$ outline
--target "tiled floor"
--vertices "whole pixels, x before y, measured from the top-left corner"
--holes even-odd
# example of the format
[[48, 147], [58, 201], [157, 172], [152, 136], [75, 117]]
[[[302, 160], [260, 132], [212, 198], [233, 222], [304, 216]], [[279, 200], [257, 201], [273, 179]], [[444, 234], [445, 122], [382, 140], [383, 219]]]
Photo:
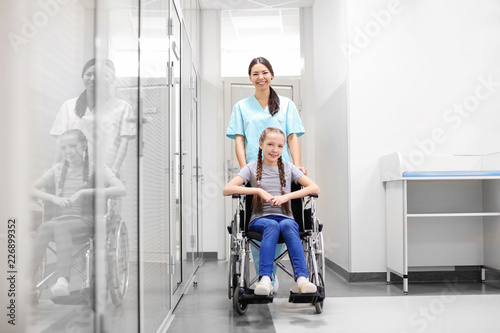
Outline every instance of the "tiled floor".
[[174, 312], [175, 317], [168, 330], [173, 333], [210, 332], [218, 333], [227, 332], [290, 332], [362, 332], [407, 333], [436, 332], [465, 333], [500, 332], [500, 284], [491, 282], [483, 283], [459, 283], [453, 282], [434, 284], [410, 284], [410, 295], [404, 296], [400, 284], [388, 285], [384, 283], [348, 283], [336, 274], [328, 270], [326, 277], [327, 298], [324, 303], [324, 310], [322, 314], [316, 314], [312, 305], [288, 303], [288, 290], [292, 279], [280, 273], [280, 288], [272, 304], [258, 305], [249, 305], [247, 312], [243, 315], [235, 314], [227, 295], [227, 270], [225, 261], [206, 261], [197, 272], [197, 287], [193, 287], [182, 299]]

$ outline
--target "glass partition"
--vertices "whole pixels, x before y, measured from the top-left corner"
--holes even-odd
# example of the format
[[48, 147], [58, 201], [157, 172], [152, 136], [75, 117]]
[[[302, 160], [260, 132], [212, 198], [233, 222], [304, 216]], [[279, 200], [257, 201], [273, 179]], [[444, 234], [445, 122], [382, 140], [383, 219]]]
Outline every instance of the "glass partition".
[[155, 332], [159, 331], [171, 309], [170, 290], [170, 276], [171, 272], [170, 261], [171, 255], [170, 248], [169, 211], [170, 191], [171, 185], [169, 181], [171, 173], [168, 151], [170, 140], [168, 94], [168, 26], [169, 0], [160, 1], [144, 3], [141, 12], [141, 30], [140, 34], [141, 50], [140, 66], [141, 130], [141, 187], [140, 191], [141, 199], [141, 235], [142, 281], [141, 285], [143, 306], [142, 312], [144, 320], [141, 326], [144, 332]]
[[[17, 252], [17, 264], [9, 268], [5, 261], [0, 261], [0, 268], [14, 277], [17, 294], [0, 293], [1, 304], [16, 303], [17, 327], [4, 321], [0, 322], [0, 332], [155, 332], [164, 330], [175, 306], [192, 281], [201, 257], [200, 218], [201, 183], [198, 93], [200, 82], [193, 60], [198, 50], [191, 44], [197, 24], [193, 1], [183, 1], [189, 14], [187, 31], [178, 0], [145, 1], [135, 0], [34, 1], [2, 2], [0, 32], [8, 38], [2, 53], [5, 57], [0, 93], [4, 104], [0, 134], [1, 141], [0, 185], [8, 189], [0, 191], [0, 211], [10, 218], [0, 223], [0, 254], [6, 258], [9, 251]], [[14, 223], [16, 242], [7, 228]]]
[[[29, 186], [31, 219], [29, 236], [25, 237], [26, 245], [22, 248], [29, 253], [25, 267], [30, 267], [25, 290], [30, 291], [26, 300], [30, 310], [26, 325], [26, 332], [50, 332], [78, 330], [88, 332], [95, 332], [95, 253], [96, 227], [102, 220], [95, 208], [97, 186], [96, 177], [100, 169], [96, 163], [96, 151], [97, 133], [95, 125], [96, 107], [96, 84], [102, 72], [97, 69], [95, 46], [95, 5], [94, 1], [40, 2], [23, 2], [26, 6], [24, 14], [18, 24], [20, 34], [28, 38], [26, 43], [19, 44], [17, 52], [24, 58], [24, 64], [29, 69], [24, 89], [16, 92], [20, 98], [26, 99], [26, 110], [29, 114], [27, 126], [33, 152], [27, 158]], [[107, 85], [111, 88], [114, 75], [113, 67], [109, 66]], [[117, 182], [112, 190], [117, 197], [124, 194], [123, 189]]]
[[[101, 212], [95, 217], [104, 221], [97, 229], [100, 233], [99, 242], [96, 247], [96, 309], [97, 313], [96, 322], [101, 331], [114, 332], [136, 332], [140, 330], [140, 296], [142, 292], [140, 285], [140, 272], [139, 187], [139, 160], [140, 130], [138, 121], [140, 109], [139, 96], [139, 51], [140, 12], [138, 0], [123, 0], [119, 2], [113, 1], [99, 1], [96, 16], [98, 20], [96, 35], [97, 48], [96, 52], [103, 68], [97, 78], [97, 121], [95, 125], [99, 134], [96, 148], [97, 156], [101, 161], [100, 185], [105, 188], [108, 184], [108, 166], [126, 188], [126, 195], [119, 197], [102, 196], [96, 206]], [[114, 64], [115, 70], [114, 80], [108, 89], [108, 77], [107, 70], [108, 59]]]
[[187, 30], [183, 24], [182, 35], [181, 87], [182, 94], [181, 133], [182, 164], [181, 168], [182, 182], [182, 224], [183, 228], [182, 232], [183, 236], [182, 248], [183, 266], [183, 281], [189, 284], [189, 278], [194, 272], [194, 253], [196, 241], [196, 237], [194, 231], [194, 224], [196, 219], [195, 200], [195, 165], [192, 157], [196, 156], [192, 139], [193, 127], [195, 124], [195, 117], [192, 98], [194, 82], [192, 74], [191, 52], [191, 48], [187, 34]]
[[[138, 296], [138, 191], [137, 119], [138, 99], [138, 4], [137, 0], [122, 1], [118, 7], [117, 2], [83, 0], [79, 1], [53, 1], [27, 2], [23, 18], [19, 21], [20, 33], [29, 35], [28, 43], [19, 44], [16, 51], [23, 55], [28, 71], [23, 91], [16, 91], [27, 103], [29, 138], [33, 153], [27, 156], [30, 167], [26, 175], [30, 182], [30, 231], [26, 248], [29, 253], [25, 261], [29, 271], [25, 289], [30, 291], [25, 299], [30, 309], [25, 332], [83, 332], [110, 331], [137, 332], [139, 327]], [[123, 88], [135, 80], [135, 87], [124, 92]]]

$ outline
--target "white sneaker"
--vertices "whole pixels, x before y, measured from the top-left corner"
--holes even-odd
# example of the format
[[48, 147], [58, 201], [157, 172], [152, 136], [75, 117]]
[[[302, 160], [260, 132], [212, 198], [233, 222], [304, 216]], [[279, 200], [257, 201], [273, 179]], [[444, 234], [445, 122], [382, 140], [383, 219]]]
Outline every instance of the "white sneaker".
[[317, 286], [314, 284], [310, 282], [304, 282], [299, 288], [299, 293], [304, 294], [316, 293], [317, 291]]
[[279, 286], [279, 281], [277, 275], [274, 275], [273, 278], [274, 278], [272, 282], [273, 290], [274, 293], [278, 292]]
[[53, 296], [66, 296], [70, 295], [69, 288], [69, 284], [66, 278], [64, 277], [59, 277], [57, 281], [51, 288], [51, 292]]
[[273, 287], [271, 283], [271, 279], [264, 275], [256, 286], [254, 290], [254, 294], [256, 295], [267, 296], [271, 295], [273, 291]]
[[317, 291], [317, 286], [309, 281], [309, 279], [305, 277], [298, 277], [296, 283], [297, 281], [297, 288], [299, 293], [303, 294], [316, 293]]

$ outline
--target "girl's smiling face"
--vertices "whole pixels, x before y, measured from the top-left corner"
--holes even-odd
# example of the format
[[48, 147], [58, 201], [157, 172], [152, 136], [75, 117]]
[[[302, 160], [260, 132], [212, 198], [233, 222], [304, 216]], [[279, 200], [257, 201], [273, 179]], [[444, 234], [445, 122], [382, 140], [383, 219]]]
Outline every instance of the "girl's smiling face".
[[67, 162], [72, 166], [77, 166], [83, 162], [83, 153], [85, 148], [79, 140], [78, 136], [74, 134], [67, 134], [60, 137], [60, 147], [62, 155]]
[[264, 139], [263, 142], [259, 142], [259, 146], [262, 150], [263, 154], [263, 162], [269, 166], [273, 166], [277, 165], [277, 161], [281, 156], [284, 148], [285, 142], [285, 138], [283, 134], [278, 132], [269, 132]]

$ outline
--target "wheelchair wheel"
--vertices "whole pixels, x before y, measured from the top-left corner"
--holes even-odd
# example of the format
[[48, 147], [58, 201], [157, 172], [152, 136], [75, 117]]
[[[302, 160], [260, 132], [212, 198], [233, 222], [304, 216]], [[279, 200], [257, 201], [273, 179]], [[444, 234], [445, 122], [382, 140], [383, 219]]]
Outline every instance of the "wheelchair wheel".
[[[314, 254], [316, 261], [314, 264], [313, 259], [313, 255], [309, 254], [307, 263], [310, 274], [310, 281], [318, 287], [318, 291], [321, 290], [324, 292], [325, 287], [323, 278], [324, 268], [324, 257], [323, 238], [321, 233], [317, 241], [315, 248]], [[312, 304], [315, 306], [316, 313], [320, 314], [323, 310], [323, 300]], [[314, 275], [315, 270], [314, 266], [316, 266], [317, 272], [317, 279], [315, 273]]]
[[95, 277], [95, 266], [94, 247], [93, 242], [90, 242], [90, 245], [85, 254], [85, 279], [80, 290], [80, 295], [84, 300], [88, 300], [89, 304], [88, 305], [94, 312], [96, 308], [96, 304], [97, 296], [96, 298]]
[[[319, 272], [318, 275], [319, 281], [315, 281], [313, 278], [313, 283], [314, 283], [318, 286], [318, 290], [320, 288], [324, 289], [324, 283], [322, 275]], [[319, 302], [314, 303], [315, 309], [317, 314], [321, 314], [323, 310], [323, 300], [322, 300]]]
[[238, 315], [243, 315], [246, 311], [248, 307], [248, 305], [245, 301], [240, 302], [239, 299], [239, 295], [243, 293], [244, 289], [239, 287], [238, 285], [235, 285], [233, 297], [233, 307], [236, 313], [240, 314]]
[[228, 298], [231, 299], [233, 295], [233, 289], [237, 286], [236, 271], [236, 258], [238, 258], [234, 255], [230, 255], [230, 259], [228, 265]]
[[43, 290], [46, 286], [44, 282], [47, 262], [47, 254], [45, 253], [40, 264], [37, 269], [34, 276], [34, 296], [32, 300], [33, 304], [33, 305], [37, 304], [40, 298], [43, 291]]
[[108, 258], [108, 287], [112, 301], [115, 306], [121, 305], [128, 289], [129, 275], [129, 253], [128, 234], [126, 225], [119, 217], [111, 221], [111, 228], [108, 232], [107, 254]]

